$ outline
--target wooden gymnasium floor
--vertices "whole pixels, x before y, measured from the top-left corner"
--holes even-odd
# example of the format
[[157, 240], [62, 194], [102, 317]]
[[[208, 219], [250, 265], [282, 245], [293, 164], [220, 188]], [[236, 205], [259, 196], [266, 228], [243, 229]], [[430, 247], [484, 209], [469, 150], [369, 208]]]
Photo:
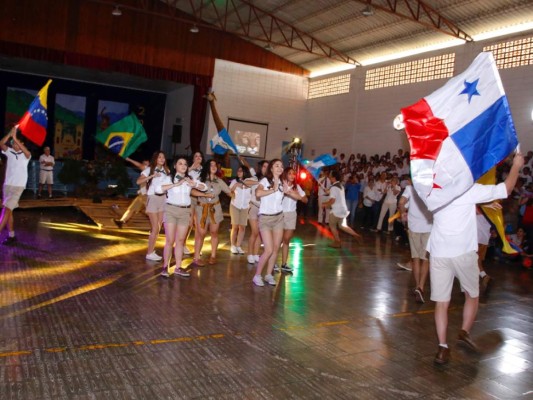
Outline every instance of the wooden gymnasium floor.
[[[53, 199], [54, 207], [22, 208], [15, 211], [17, 242], [11, 246], [0, 246], [0, 399], [373, 399], [533, 399], [533, 319], [532, 272], [516, 264], [487, 262], [487, 270], [494, 278], [490, 292], [482, 297], [479, 315], [472, 334], [483, 351], [474, 355], [456, 345], [454, 338], [460, 326], [463, 298], [457, 287], [453, 291], [449, 332], [452, 357], [450, 364], [440, 368], [432, 363], [437, 348], [433, 324], [434, 303], [417, 304], [412, 294], [410, 273], [397, 268], [396, 263], [408, 260], [408, 247], [389, 236], [365, 232], [362, 245], [346, 238], [342, 249], [329, 248], [328, 232], [313, 219], [300, 218], [290, 253], [294, 274], [276, 275], [277, 287], [253, 287], [254, 268], [243, 257], [229, 253], [229, 225], [226, 219], [220, 230], [219, 263], [203, 268], [191, 267], [191, 278], [160, 278], [161, 263], [146, 262], [147, 226], [140, 224], [120, 230], [113, 225], [110, 203], [94, 204], [81, 201], [62, 207]], [[204, 258], [209, 256], [209, 241], [205, 241]], [[156, 247], [160, 253], [164, 242], [162, 234]]]

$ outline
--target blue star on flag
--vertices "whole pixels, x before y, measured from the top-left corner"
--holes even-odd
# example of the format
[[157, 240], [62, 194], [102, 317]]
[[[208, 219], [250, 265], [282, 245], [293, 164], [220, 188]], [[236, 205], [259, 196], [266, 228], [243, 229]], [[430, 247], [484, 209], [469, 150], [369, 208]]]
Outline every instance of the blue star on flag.
[[470, 103], [472, 96], [476, 95], [480, 96], [480, 94], [477, 90], [477, 85], [479, 81], [479, 78], [472, 82], [467, 82], [466, 79], [464, 83], [465, 87], [460, 94], [467, 94], [468, 96], [468, 102]]

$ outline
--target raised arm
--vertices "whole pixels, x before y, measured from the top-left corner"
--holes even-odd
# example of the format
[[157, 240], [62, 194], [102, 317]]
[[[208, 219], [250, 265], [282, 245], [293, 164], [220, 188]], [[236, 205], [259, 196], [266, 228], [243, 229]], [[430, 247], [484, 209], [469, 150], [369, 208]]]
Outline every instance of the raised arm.
[[6, 151], [8, 148], [7, 143], [12, 136], [16, 131], [16, 126], [14, 126], [9, 132], [9, 133], [4, 136], [0, 141], [0, 148], [4, 151]]
[[514, 157], [512, 166], [510, 171], [507, 177], [504, 182], [507, 190], [507, 194], [510, 195], [515, 187], [521, 169], [524, 164], [524, 158], [521, 153], [517, 152]]
[[31, 158], [31, 154], [30, 152], [21, 141], [18, 140], [16, 133], [16, 130], [15, 133], [12, 134], [13, 141], [18, 145], [24, 154], [27, 159], [29, 159]]
[[145, 169], [145, 165], [144, 164], [132, 159], [128, 157], [126, 157], [125, 160], [132, 164], [135, 167], [142, 171], [143, 170]]

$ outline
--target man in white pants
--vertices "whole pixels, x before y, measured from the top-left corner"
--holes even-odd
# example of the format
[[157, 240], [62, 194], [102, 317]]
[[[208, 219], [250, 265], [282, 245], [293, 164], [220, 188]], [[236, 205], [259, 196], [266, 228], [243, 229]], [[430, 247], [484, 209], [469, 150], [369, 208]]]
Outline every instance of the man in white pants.
[[39, 159], [40, 170], [39, 177], [39, 181], [38, 198], [41, 198], [41, 193], [44, 185], [46, 184], [48, 187], [48, 197], [52, 198], [53, 173], [53, 169], [55, 164], [55, 160], [50, 151], [50, 147], [46, 146], [43, 150], [44, 154], [41, 155]]

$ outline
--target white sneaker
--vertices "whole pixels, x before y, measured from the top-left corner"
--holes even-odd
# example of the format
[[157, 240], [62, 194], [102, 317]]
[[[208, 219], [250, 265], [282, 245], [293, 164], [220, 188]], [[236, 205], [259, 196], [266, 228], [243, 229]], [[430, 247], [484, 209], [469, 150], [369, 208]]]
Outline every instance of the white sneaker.
[[245, 254], [244, 250], [239, 246], [237, 247], [236, 248], [236, 249], [238, 253], [238, 254], [242, 255]]
[[186, 255], [190, 255], [192, 254], [190, 250], [187, 246], [184, 246], [183, 250], [183, 254]]
[[273, 276], [269, 274], [265, 276], [264, 281], [270, 285], [275, 286], [276, 284], [276, 282]]
[[263, 287], [264, 285], [263, 279], [262, 279], [261, 275], [255, 275], [252, 281], [256, 286], [258, 286]]
[[238, 255], [238, 248], [236, 246], [232, 245], [231, 246], [231, 253], [236, 255], [237, 253]]
[[278, 264], [275, 264], [273, 270], [275, 272], [280, 272], [281, 270]]
[[397, 262], [397, 266], [402, 269], [408, 271], [412, 271], [412, 269], [408, 264], [398, 263]]
[[151, 253], [146, 255], [146, 259], [152, 261], [161, 261], [162, 259], [162, 257], [156, 254], [155, 250], [154, 252]]
[[255, 262], [258, 263], [260, 259], [260, 256], [258, 255], [254, 255]]
[[250, 264], [254, 264], [255, 262], [255, 257], [252, 255], [248, 255], [247, 258], [248, 263]]

